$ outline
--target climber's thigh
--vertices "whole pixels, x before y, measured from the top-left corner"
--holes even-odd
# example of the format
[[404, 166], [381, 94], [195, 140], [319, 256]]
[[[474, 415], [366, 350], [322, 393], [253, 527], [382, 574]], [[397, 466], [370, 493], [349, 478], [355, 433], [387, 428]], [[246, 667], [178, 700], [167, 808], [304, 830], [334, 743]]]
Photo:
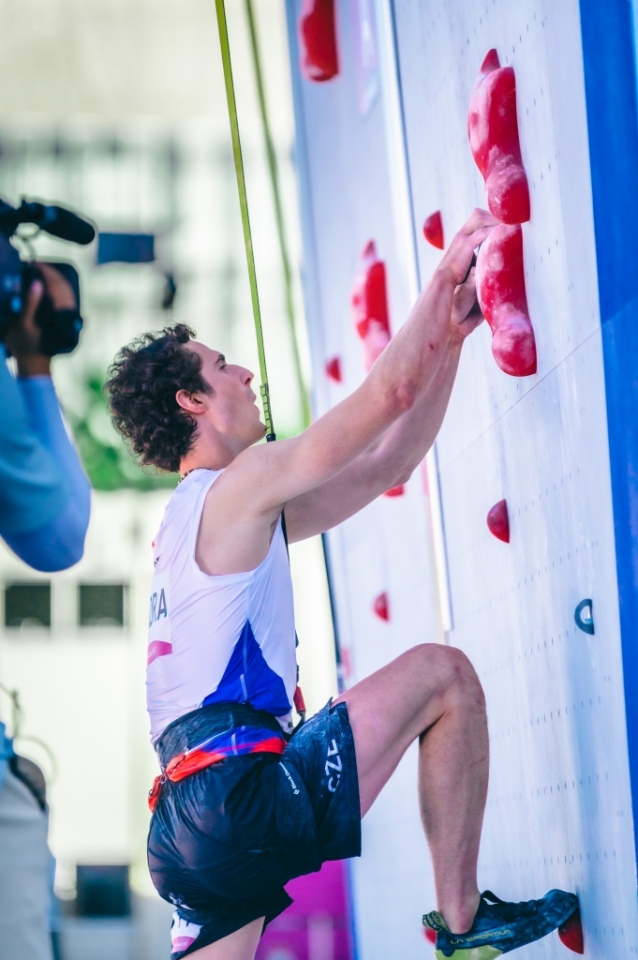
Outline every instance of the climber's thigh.
[[470, 662], [460, 650], [440, 644], [423, 644], [410, 649], [389, 664], [357, 684], [338, 698], [334, 703], [345, 702], [354, 738], [362, 817], [367, 812], [412, 742], [437, 721], [445, 711], [450, 692], [465, 679], [476, 683], [476, 676]]

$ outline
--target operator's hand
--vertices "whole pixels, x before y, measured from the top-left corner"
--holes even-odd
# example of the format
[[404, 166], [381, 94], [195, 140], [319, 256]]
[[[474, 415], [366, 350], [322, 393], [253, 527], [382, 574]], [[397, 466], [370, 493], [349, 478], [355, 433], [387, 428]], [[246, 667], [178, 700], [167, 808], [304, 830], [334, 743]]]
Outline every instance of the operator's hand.
[[[24, 377], [39, 375], [50, 375], [51, 358], [40, 352], [41, 329], [36, 322], [36, 314], [45, 289], [41, 279], [36, 279], [32, 283], [27, 295], [27, 301], [21, 318], [8, 332], [5, 339], [11, 354], [16, 358], [19, 376]], [[63, 275], [50, 264], [43, 262], [37, 262], [37, 266], [43, 278], [55, 309], [75, 309], [76, 303], [73, 288]]]
[[475, 269], [474, 265], [470, 270], [467, 280], [455, 289], [451, 317], [452, 332], [461, 339], [465, 339], [484, 319], [477, 300], [475, 277]]
[[41, 280], [34, 280], [28, 292], [25, 308], [19, 321], [12, 326], [7, 333], [5, 339], [9, 351], [16, 359], [19, 376], [50, 375], [50, 358], [39, 352], [41, 331], [35, 321], [35, 316], [44, 291], [44, 286]]
[[486, 240], [492, 230], [499, 222], [487, 211], [476, 208], [466, 223], [452, 240], [440, 263], [437, 271], [449, 277], [456, 287], [463, 284], [468, 275], [473, 254], [475, 249]]

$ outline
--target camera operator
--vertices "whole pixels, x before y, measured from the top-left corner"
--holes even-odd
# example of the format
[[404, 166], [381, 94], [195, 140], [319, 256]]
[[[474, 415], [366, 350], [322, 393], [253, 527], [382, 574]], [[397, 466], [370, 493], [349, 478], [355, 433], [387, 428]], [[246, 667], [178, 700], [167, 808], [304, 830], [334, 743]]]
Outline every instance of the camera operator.
[[[23, 262], [11, 241], [21, 223], [31, 223], [64, 240], [86, 244], [96, 235], [93, 226], [65, 209], [24, 200], [18, 209], [0, 200], [0, 536], [25, 563], [38, 570], [50, 572], [66, 569], [81, 560], [90, 512], [90, 485], [64, 423], [51, 377], [51, 356], [70, 352], [77, 346], [81, 329], [79, 276], [70, 262]], [[42, 774], [33, 763], [16, 755], [0, 721], [0, 955], [22, 960], [52, 960], [51, 917], [52, 890], [50, 853], [47, 845], [48, 811]], [[17, 377], [13, 376], [6, 361], [8, 356], [15, 358]]]
[[[73, 265], [63, 262], [23, 262], [10, 241], [20, 223], [35, 223], [53, 235], [79, 243], [89, 243], [96, 234], [92, 225], [62, 208], [24, 201], [18, 209], [0, 200], [0, 387], [0, 536], [25, 563], [37, 570], [51, 572], [66, 569], [81, 560], [90, 511], [90, 486], [64, 423], [51, 377], [51, 356], [72, 351], [77, 345], [82, 324], [80, 315], [79, 278]], [[16, 358], [17, 378], [12, 375], [5, 361], [8, 354]]]
[[[44, 291], [42, 280], [34, 280], [28, 293], [23, 316], [7, 333], [5, 342], [17, 362], [18, 379], [12, 376], [5, 362], [0, 365], [0, 534], [13, 551], [28, 565], [40, 571], [55, 571], [69, 568], [82, 557], [90, 510], [90, 486], [63, 422], [50, 371], [51, 359], [39, 350], [41, 332], [34, 320]], [[57, 309], [75, 308], [74, 294], [70, 285], [57, 270], [45, 263], [37, 265], [45, 278], [48, 293]]]

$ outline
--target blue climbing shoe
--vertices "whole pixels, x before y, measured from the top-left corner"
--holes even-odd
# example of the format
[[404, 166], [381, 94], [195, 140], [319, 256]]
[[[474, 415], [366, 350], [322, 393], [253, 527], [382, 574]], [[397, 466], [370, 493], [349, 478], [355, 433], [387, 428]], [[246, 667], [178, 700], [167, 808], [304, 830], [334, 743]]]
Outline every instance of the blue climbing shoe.
[[478, 909], [471, 929], [463, 934], [451, 933], [441, 914], [436, 911], [426, 914], [423, 918], [423, 925], [436, 932], [436, 959], [453, 958], [457, 960], [490, 960], [540, 939], [564, 924], [578, 910], [578, 899], [574, 894], [555, 889], [548, 892], [542, 899], [518, 903], [504, 902], [488, 890], [481, 894]]

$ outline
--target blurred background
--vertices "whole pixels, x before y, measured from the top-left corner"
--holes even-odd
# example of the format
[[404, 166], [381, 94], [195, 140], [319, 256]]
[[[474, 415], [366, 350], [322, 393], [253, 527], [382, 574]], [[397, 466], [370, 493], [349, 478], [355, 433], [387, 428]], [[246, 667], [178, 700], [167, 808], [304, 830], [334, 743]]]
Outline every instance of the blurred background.
[[[73, 247], [42, 235], [31, 240], [32, 254], [73, 259], [80, 268], [85, 329], [75, 354], [54, 359], [54, 380], [94, 489], [92, 515], [84, 560], [71, 570], [53, 576], [36, 574], [0, 546], [0, 717], [17, 736], [16, 748], [46, 771], [51, 812], [50, 844], [56, 860], [57, 948], [62, 960], [151, 960], [168, 956], [170, 906], [156, 898], [146, 869], [147, 793], [158, 767], [148, 738], [144, 691], [147, 599], [152, 570], [150, 546], [176, 478], [140, 470], [110, 425], [101, 387], [117, 349], [140, 334], [179, 321], [195, 327], [199, 338], [257, 372], [257, 360], [213, 0], [0, 0], [3, 52], [0, 62], [0, 196], [15, 204], [24, 196], [66, 204], [93, 219], [101, 232], [143, 234], [148, 263], [109, 263], [105, 246]], [[279, 436], [295, 434], [303, 424], [279, 252], [243, 2], [230, 0], [227, 6], [264, 323], [274, 419]], [[288, 232], [295, 266], [296, 335], [307, 382], [308, 363], [298, 273], [299, 251], [292, 112], [283, 0], [259, 0], [255, 7]], [[317, 710], [336, 690], [334, 644], [320, 540], [292, 547], [302, 682], [309, 710]], [[288, 960], [281, 951], [270, 960]]]

